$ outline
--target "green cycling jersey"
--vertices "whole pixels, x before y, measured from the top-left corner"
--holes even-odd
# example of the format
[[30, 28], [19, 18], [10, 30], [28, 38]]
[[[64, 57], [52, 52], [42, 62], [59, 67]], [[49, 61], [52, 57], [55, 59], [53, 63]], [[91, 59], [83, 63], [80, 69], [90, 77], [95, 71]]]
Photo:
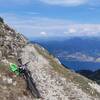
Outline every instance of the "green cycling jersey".
[[17, 65], [13, 63], [11, 63], [10, 66], [10, 71], [16, 73], [14, 74], [19, 75], [20, 73], [19, 69]]

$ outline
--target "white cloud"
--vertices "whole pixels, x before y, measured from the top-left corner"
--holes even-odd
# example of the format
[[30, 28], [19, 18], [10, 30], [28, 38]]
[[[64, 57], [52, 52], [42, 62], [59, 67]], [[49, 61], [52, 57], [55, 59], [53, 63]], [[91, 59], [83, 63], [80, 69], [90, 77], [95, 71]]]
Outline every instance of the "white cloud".
[[39, 0], [45, 3], [53, 5], [57, 5], [70, 6], [76, 6], [85, 4], [89, 1], [87, 0]]
[[67, 31], [63, 33], [69, 36], [100, 36], [100, 24], [71, 24], [73, 25], [69, 25], [68, 24]]
[[43, 36], [49, 37], [50, 36], [67, 36], [65, 37], [74, 36], [99, 36], [100, 38], [100, 24], [78, 24], [74, 22], [65, 20], [55, 19], [48, 18], [42, 17], [41, 17], [23, 16], [25, 17], [21, 16], [20, 16], [13, 14], [8, 14], [2, 13], [4, 14], [1, 14], [5, 20], [9, 25], [13, 27], [18, 31], [22, 33], [26, 36], [28, 37]]
[[40, 32], [40, 35], [45, 36], [49, 35], [45, 32]]
[[68, 31], [70, 33], [76, 33], [78, 31], [74, 28], [69, 28]]
[[36, 2], [39, 2], [51, 5], [65, 6], [71, 7], [72, 6], [88, 5], [93, 7], [94, 6], [100, 6], [100, 0], [0, 0], [0, 7], [11, 7], [15, 6], [13, 7], [17, 6], [15, 7], [20, 6], [32, 5], [36, 3], [38, 4], [40, 4]]
[[38, 0], [46, 4], [52, 5], [65, 6], [69, 7], [74, 6], [87, 5], [91, 7], [93, 7], [100, 6], [100, 0]]

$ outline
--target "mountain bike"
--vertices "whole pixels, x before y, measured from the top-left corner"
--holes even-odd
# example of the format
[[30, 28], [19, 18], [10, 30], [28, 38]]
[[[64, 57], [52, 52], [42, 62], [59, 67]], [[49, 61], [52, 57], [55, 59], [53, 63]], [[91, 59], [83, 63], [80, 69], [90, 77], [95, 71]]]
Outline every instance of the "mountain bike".
[[21, 72], [27, 84], [27, 89], [29, 89], [33, 96], [37, 98], [40, 98], [41, 97], [39, 92], [37, 88], [36, 89], [36, 85], [33, 80], [31, 73], [27, 67], [27, 66], [29, 62], [25, 63], [27, 64], [22, 64], [21, 60], [20, 63], [20, 67], [19, 68], [20, 74]]
[[29, 62], [28, 62], [24, 64], [23, 65], [21, 59], [18, 59], [19, 64], [20, 64], [18, 68], [16, 64], [14, 64], [10, 65], [11, 72], [12, 70], [14, 72], [18, 75], [23, 76], [23, 77], [25, 80], [27, 84], [27, 88], [35, 98], [41, 98], [40, 94], [37, 88], [36, 89], [36, 85], [33, 80], [31, 73], [27, 67], [27, 66]]

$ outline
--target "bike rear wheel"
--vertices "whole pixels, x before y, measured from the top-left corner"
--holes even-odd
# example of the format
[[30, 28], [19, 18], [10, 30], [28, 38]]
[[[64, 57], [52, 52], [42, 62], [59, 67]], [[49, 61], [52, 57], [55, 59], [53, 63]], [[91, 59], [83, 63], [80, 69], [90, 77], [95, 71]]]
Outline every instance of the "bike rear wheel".
[[34, 84], [33, 79], [31, 75], [30, 70], [29, 72], [28, 70], [24, 72], [24, 77], [26, 81], [27, 85], [27, 87], [30, 91], [33, 96], [37, 98], [40, 98], [41, 97], [39, 92], [36, 87], [35, 82]]
[[27, 82], [28, 87], [33, 96], [37, 98], [40, 98], [40, 96], [39, 92], [36, 87], [35, 83], [34, 83], [32, 78], [30, 77], [28, 77]]

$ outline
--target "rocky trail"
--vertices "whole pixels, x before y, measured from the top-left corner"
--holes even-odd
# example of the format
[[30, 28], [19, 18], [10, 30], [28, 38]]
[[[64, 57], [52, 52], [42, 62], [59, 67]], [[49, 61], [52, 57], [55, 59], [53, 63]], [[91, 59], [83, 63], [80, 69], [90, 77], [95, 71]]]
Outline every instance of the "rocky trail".
[[22, 51], [21, 56], [23, 64], [24, 63], [29, 61], [30, 63], [28, 65], [28, 69], [31, 71], [32, 75], [33, 78], [35, 83], [36, 83], [36, 86], [44, 100], [99, 100], [99, 98], [94, 99], [93, 97], [85, 93], [75, 84], [68, 80], [67, 81], [65, 77], [59, 75], [58, 73], [53, 70], [53, 67], [52, 67], [47, 59], [38, 53], [35, 47], [35, 45], [30, 44], [26, 46], [25, 46]]

